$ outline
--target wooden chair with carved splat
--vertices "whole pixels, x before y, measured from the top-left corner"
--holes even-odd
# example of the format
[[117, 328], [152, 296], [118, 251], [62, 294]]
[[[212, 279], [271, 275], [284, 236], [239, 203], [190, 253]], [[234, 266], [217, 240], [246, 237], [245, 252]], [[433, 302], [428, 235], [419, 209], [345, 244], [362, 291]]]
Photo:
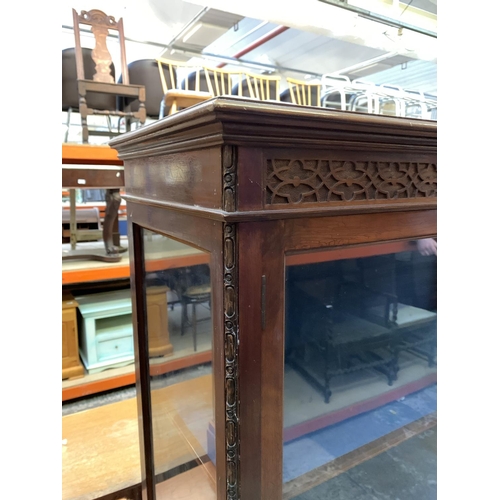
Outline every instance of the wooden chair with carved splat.
[[[119, 134], [121, 130], [115, 131], [102, 131], [88, 128], [87, 117], [92, 115], [116, 116], [126, 118], [127, 130], [132, 119], [138, 120], [141, 125], [145, 123], [146, 117], [145, 102], [146, 98], [144, 85], [133, 85], [129, 83], [128, 67], [126, 61], [124, 32], [122, 18], [117, 21], [112, 17], [99, 10], [82, 11], [79, 15], [73, 8], [73, 19], [75, 42], [75, 56], [79, 102], [79, 111], [81, 119], [83, 143], [89, 143], [89, 135], [102, 135], [112, 137]], [[106, 189], [106, 210], [103, 227], [103, 236], [106, 255], [101, 258], [117, 262], [121, 258], [119, 254], [127, 249], [120, 246], [118, 229], [118, 211], [121, 199], [119, 187]], [[83, 52], [81, 40], [80, 25], [90, 26], [95, 40], [95, 46], [91, 53], [95, 66], [95, 72], [91, 79], [86, 78]], [[111, 55], [107, 46], [107, 39], [110, 30], [117, 32], [120, 51], [120, 65], [123, 83], [116, 83], [111, 69], [113, 63]], [[89, 106], [91, 99], [87, 100], [87, 95], [98, 94], [114, 97], [112, 109], [96, 109]], [[139, 99], [139, 108], [137, 112], [117, 110], [117, 97], [126, 97]]]
[[321, 83], [314, 83], [306, 82], [290, 78], [287, 78], [288, 89], [281, 94], [281, 100], [287, 102], [291, 102], [294, 104], [306, 106], [321, 106], [321, 91], [322, 87]]
[[[86, 119], [90, 115], [108, 115], [124, 117], [129, 125], [131, 119], [138, 120], [142, 126], [146, 121], [145, 99], [145, 87], [141, 85], [134, 85], [129, 83], [128, 69], [126, 61], [124, 32], [122, 18], [117, 21], [112, 17], [99, 10], [82, 11], [79, 15], [73, 8], [73, 17], [75, 41], [75, 54], [77, 73], [77, 80], [79, 99], [79, 111], [81, 116], [82, 132], [82, 141], [88, 144], [89, 134], [96, 135], [115, 136], [120, 132], [89, 130]], [[111, 109], [104, 110], [90, 108], [86, 96], [91, 93], [104, 94], [139, 99], [139, 108], [136, 112], [121, 111], [115, 106]], [[80, 25], [86, 25], [90, 26], [95, 39], [95, 47], [92, 52], [92, 57], [95, 63], [95, 72], [91, 80], [85, 77], [83, 56], [80, 35]], [[117, 31], [120, 50], [120, 63], [123, 83], [117, 83], [111, 72], [112, 58], [107, 46], [107, 37], [110, 30]]]

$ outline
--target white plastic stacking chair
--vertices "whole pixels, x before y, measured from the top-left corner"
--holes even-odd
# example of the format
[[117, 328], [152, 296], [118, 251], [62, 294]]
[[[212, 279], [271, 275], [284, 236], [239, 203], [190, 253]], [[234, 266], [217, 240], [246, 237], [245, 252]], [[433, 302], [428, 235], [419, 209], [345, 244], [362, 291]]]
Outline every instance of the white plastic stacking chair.
[[349, 108], [352, 111], [365, 112], [371, 114], [379, 114], [380, 110], [379, 107], [379, 95], [378, 86], [371, 82], [357, 79], [352, 82], [353, 87], [357, 89], [358, 93], [352, 96]]
[[321, 97], [322, 106], [338, 109], [345, 111], [347, 110], [347, 94], [351, 86], [351, 82], [348, 77], [340, 75], [330, 75], [326, 74], [322, 76], [321, 81], [322, 88]]
[[[388, 84], [382, 84], [378, 86], [379, 106], [380, 114], [388, 114], [400, 117], [404, 117], [405, 115], [404, 92], [401, 87]], [[391, 114], [390, 110], [391, 104], [393, 107], [393, 111]], [[389, 112], [387, 112], [387, 108], [389, 108]]]
[[423, 92], [409, 89], [405, 89], [402, 96], [403, 102], [403, 112], [405, 117], [416, 118], [422, 119], [427, 117], [427, 105], [425, 96]]
[[[364, 82], [356, 81], [351, 81], [347, 76], [335, 74], [324, 74], [321, 79], [322, 89], [322, 96], [321, 101], [323, 107], [331, 107], [345, 111], [353, 111], [352, 107], [352, 103], [358, 96], [365, 96], [367, 91], [371, 89], [370, 85]], [[368, 106], [371, 110], [372, 103], [369, 98]]]

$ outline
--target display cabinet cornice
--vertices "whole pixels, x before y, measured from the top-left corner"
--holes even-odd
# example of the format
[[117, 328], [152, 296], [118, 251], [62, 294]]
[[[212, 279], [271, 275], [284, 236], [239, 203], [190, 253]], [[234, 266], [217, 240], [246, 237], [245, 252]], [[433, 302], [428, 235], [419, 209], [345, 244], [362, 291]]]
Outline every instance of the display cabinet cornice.
[[[148, 238], [163, 235], [204, 251], [209, 256], [212, 330], [212, 402], [207, 409], [207, 444], [198, 439], [188, 444], [199, 451], [191, 462], [193, 471], [206, 471], [201, 482], [213, 483], [213, 495], [205, 498], [254, 500], [283, 498], [283, 441], [289, 433], [284, 430], [284, 410], [286, 285], [285, 274], [287, 266], [325, 262], [351, 256], [373, 256], [412, 250], [415, 239], [436, 238], [437, 179], [435, 122], [369, 115], [228, 97], [213, 99], [112, 140], [110, 145], [117, 150], [125, 169], [125, 194], [130, 241], [135, 348], [143, 477], [143, 499], [161, 499], [172, 481], [189, 482], [188, 474], [160, 460], [156, 452], [165, 430], [156, 426], [155, 383], [148, 351], [147, 318], [145, 298], [151, 276], [148, 270]], [[434, 380], [432, 373], [411, 382], [413, 390]], [[190, 419], [178, 411], [176, 425], [189, 426]], [[401, 329], [405, 336], [412, 329]]]

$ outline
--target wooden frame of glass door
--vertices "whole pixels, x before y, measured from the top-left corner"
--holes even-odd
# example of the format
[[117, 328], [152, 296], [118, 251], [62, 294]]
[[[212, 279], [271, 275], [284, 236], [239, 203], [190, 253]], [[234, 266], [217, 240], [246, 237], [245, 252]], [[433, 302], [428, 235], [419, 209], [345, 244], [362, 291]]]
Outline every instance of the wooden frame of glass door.
[[[419, 238], [436, 236], [437, 231], [435, 210], [363, 214], [303, 219], [299, 218], [278, 221], [238, 223], [238, 234], [240, 254], [240, 310], [249, 314], [240, 313], [240, 359], [241, 457], [241, 498], [256, 499], [282, 499], [283, 436], [284, 332], [285, 281], [284, 276], [286, 256], [296, 252], [346, 248], [347, 252], [371, 243], [398, 243]], [[309, 263], [314, 261], [308, 253]]]
[[226, 400], [224, 378], [224, 374], [226, 362], [224, 354], [224, 324], [222, 314], [224, 300], [223, 296], [222, 247], [223, 224], [217, 222], [192, 217], [186, 214], [171, 212], [161, 208], [151, 209], [143, 205], [130, 202], [128, 206], [129, 234], [131, 253], [131, 279], [133, 320], [138, 332], [134, 334], [134, 347], [136, 354], [135, 368], [136, 372], [138, 409], [140, 417], [139, 435], [142, 475], [142, 498], [150, 500], [155, 499], [153, 439], [151, 424], [152, 417], [151, 406], [151, 395], [149, 385], [149, 360], [147, 338], [145, 331], [146, 315], [144, 272], [144, 252], [142, 240], [142, 229], [152, 230], [207, 251], [211, 254], [211, 269], [213, 313], [213, 334], [212, 361], [214, 382], [216, 454], [217, 470], [217, 484], [218, 498], [223, 498], [226, 490], [226, 468], [220, 465], [226, 462], [225, 449], [226, 421], [224, 408]]

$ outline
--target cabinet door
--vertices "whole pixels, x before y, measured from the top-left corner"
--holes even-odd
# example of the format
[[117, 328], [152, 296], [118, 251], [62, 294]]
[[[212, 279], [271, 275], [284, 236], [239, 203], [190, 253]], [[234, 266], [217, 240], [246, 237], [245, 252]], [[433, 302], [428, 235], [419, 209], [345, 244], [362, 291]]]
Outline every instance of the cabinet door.
[[[181, 496], [189, 498], [217, 499], [216, 490], [217, 485], [214, 404], [214, 379], [212, 365], [212, 344], [214, 332], [212, 312], [211, 257], [209, 253], [197, 249], [156, 232], [143, 229], [144, 260], [144, 293], [139, 294], [145, 299], [145, 334], [148, 346], [148, 358], [149, 372], [146, 389], [150, 393], [153, 454], [149, 458], [153, 461], [155, 495], [157, 499]], [[162, 371], [166, 356], [172, 356], [180, 368], [175, 373]], [[183, 257], [184, 266], [172, 266], [171, 256]]]
[[330, 498], [362, 499], [375, 498], [436, 498], [437, 376], [436, 362], [437, 320], [435, 239], [412, 240], [325, 249], [288, 255], [285, 259], [285, 315], [283, 425], [283, 498], [311, 499]]

